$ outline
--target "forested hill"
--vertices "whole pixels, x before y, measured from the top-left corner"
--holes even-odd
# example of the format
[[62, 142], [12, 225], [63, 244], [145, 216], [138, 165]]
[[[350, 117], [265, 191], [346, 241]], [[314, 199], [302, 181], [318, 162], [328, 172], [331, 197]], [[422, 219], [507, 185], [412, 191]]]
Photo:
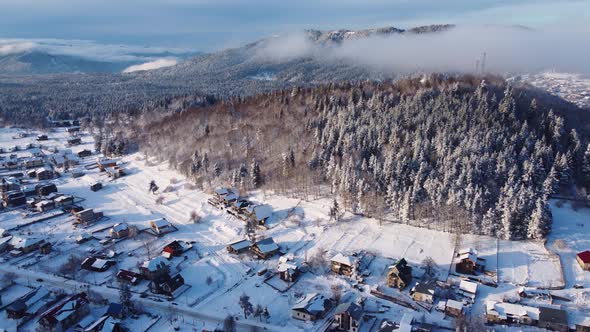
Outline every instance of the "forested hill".
[[550, 228], [551, 218], [547, 203], [550, 196], [559, 191], [573, 192], [575, 187], [580, 195], [590, 182], [590, 154], [586, 129], [574, 129], [576, 123], [588, 123], [586, 116], [578, 109], [525, 87], [511, 87], [499, 78], [487, 77], [485, 81], [475, 77], [443, 78], [434, 75], [427, 79], [407, 79], [394, 83], [332, 84], [314, 88], [297, 88], [228, 101], [172, 114], [151, 123], [138, 133], [141, 149], [148, 154], [165, 160], [204, 187], [230, 183], [245, 190], [262, 187], [304, 198], [319, 194], [323, 188], [331, 188], [341, 208], [382, 218], [394, 218], [407, 223], [434, 226], [451, 231], [481, 233], [508, 239], [542, 238]]

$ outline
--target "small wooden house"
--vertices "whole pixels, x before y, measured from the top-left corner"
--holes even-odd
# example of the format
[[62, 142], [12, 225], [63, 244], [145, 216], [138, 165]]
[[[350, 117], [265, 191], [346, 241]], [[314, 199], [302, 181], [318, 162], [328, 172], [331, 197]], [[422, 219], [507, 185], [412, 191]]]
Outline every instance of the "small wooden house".
[[20, 181], [18, 179], [10, 177], [9, 178], [5, 178], [3, 177], [1, 181], [0, 188], [0, 192], [4, 193], [12, 191], [20, 191], [21, 189]]
[[70, 138], [67, 140], [67, 144], [71, 146], [78, 145], [82, 143], [81, 138], [77, 137], [72, 137], [74, 138]]
[[170, 297], [172, 297], [175, 291], [185, 284], [185, 280], [179, 272], [178, 274], [171, 276], [164, 276], [157, 280], [152, 280], [149, 285], [150, 290], [154, 293], [164, 295]]
[[412, 280], [412, 268], [408, 265], [406, 260], [403, 258], [390, 267], [387, 277], [387, 286], [397, 288], [401, 290], [408, 286]]
[[89, 257], [84, 260], [81, 265], [81, 268], [89, 271], [98, 272], [104, 272], [108, 270], [111, 266], [115, 265], [114, 261], [97, 258], [93, 257]]
[[410, 292], [410, 294], [413, 300], [419, 302], [423, 302], [427, 303], [432, 304], [434, 300], [434, 296], [436, 287], [436, 283], [433, 281], [423, 281], [418, 283], [414, 286]]
[[51, 164], [55, 166], [55, 167], [62, 168], [65, 166], [66, 162], [66, 160], [64, 156], [59, 154], [53, 154], [49, 159]]
[[4, 206], [9, 207], [15, 207], [20, 206], [26, 204], [26, 195], [21, 191], [11, 191], [3, 193], [3, 198]]
[[335, 310], [334, 320], [337, 326], [338, 331], [354, 332], [358, 332], [362, 322], [363, 314], [363, 308], [357, 304], [352, 302], [340, 304]]
[[176, 229], [173, 225], [164, 218], [161, 218], [156, 220], [150, 221], [150, 226], [154, 233], [158, 235], [161, 235], [175, 231]]
[[265, 225], [267, 221], [272, 215], [273, 211], [271, 206], [267, 205], [250, 205], [245, 208], [246, 213], [250, 219], [254, 222], [259, 225]]
[[352, 275], [356, 269], [357, 265], [357, 261], [354, 257], [346, 256], [338, 252], [331, 260], [331, 271], [338, 274], [348, 276]]
[[289, 283], [295, 282], [299, 276], [300, 272], [298, 267], [295, 263], [291, 262], [284, 262], [279, 264], [277, 271], [281, 280], [282, 280]]
[[252, 245], [251, 250], [254, 255], [261, 259], [267, 259], [273, 256], [278, 253], [280, 249], [278, 245], [274, 241], [272, 238], [267, 238], [262, 240], [261, 240]]
[[470, 249], [459, 252], [458, 256], [458, 260], [459, 260], [456, 264], [456, 272], [459, 273], [475, 275], [480, 268], [478, 261], [477, 253], [474, 249]]
[[54, 176], [54, 172], [48, 169], [42, 168], [36, 171], [36, 176], [39, 181], [48, 180], [52, 179]]
[[88, 157], [92, 155], [92, 152], [89, 150], [86, 149], [79, 151], [77, 154], [78, 157], [81, 158]]
[[471, 303], [475, 301], [477, 290], [477, 283], [466, 280], [461, 280], [459, 286], [459, 288], [458, 293], [466, 299]]
[[126, 270], [120, 269], [117, 273], [116, 277], [121, 280], [125, 281], [133, 285], [137, 285], [142, 279], [142, 275], [141, 274]]
[[84, 209], [74, 214], [75, 218], [75, 223], [78, 224], [88, 224], [93, 222], [98, 219], [101, 215], [100, 213], [96, 213], [91, 209]]
[[446, 303], [445, 309], [445, 313], [450, 316], [453, 317], [458, 317], [462, 315], [463, 311], [463, 303], [455, 300], [448, 299]]
[[44, 165], [44, 161], [43, 158], [35, 157], [33, 158], [29, 158], [25, 160], [24, 160], [23, 164], [25, 168], [29, 169], [30, 168], [42, 167]]
[[292, 307], [291, 312], [292, 318], [305, 321], [314, 321], [323, 317], [328, 310], [329, 310], [331, 306], [331, 302], [321, 294], [313, 293], [307, 295]]
[[71, 205], [74, 203], [74, 197], [70, 195], [63, 195], [54, 199], [55, 205], [57, 207], [63, 207]]
[[13, 250], [17, 250], [23, 253], [29, 253], [38, 249], [46, 241], [41, 238], [34, 238], [30, 237], [28, 238], [16, 237], [12, 237], [9, 243], [9, 247]]
[[7, 317], [11, 319], [20, 319], [26, 316], [32, 316], [36, 314], [43, 305], [38, 304], [43, 304], [43, 300], [49, 297], [50, 293], [45, 287], [41, 286], [26, 294], [10, 304], [6, 309]]
[[110, 159], [98, 158], [97, 160], [97, 164], [99, 169], [101, 172], [106, 170], [107, 168], [117, 166], [117, 162], [114, 160]]
[[35, 206], [36, 210], [40, 212], [43, 212], [54, 209], [55, 208], [55, 204], [53, 201], [49, 200], [43, 200], [41, 201], [36, 203]]
[[127, 223], [116, 223], [109, 231], [109, 235], [113, 238], [120, 239], [128, 237], [130, 233], [130, 229]]
[[582, 269], [588, 271], [590, 270], [590, 251], [586, 250], [586, 251], [581, 252], [576, 255], [576, 260]]
[[244, 239], [233, 243], [229, 244], [226, 248], [229, 253], [238, 254], [244, 253], [249, 251], [252, 245], [252, 242]]
[[50, 254], [52, 251], [52, 245], [50, 242], [46, 242], [42, 244], [41, 245], [39, 249], [41, 254], [46, 255]]
[[163, 275], [169, 275], [170, 271], [170, 263], [164, 257], [159, 256], [147, 261], [145, 261], [140, 268], [141, 273], [144, 278], [150, 280], [156, 280], [160, 279]]
[[43, 184], [39, 184], [35, 186], [35, 190], [38, 196], [46, 196], [52, 193], [56, 193], [58, 190], [57, 191], [57, 186], [53, 183], [47, 183]]
[[113, 166], [115, 167], [107, 167], [105, 170], [106, 174], [111, 178], [114, 179], [116, 179], [124, 175], [125, 175], [124, 169], [118, 166]]
[[65, 130], [66, 132], [70, 134], [74, 134], [80, 132], [80, 127], [78, 126], [70, 126], [72, 127], [67, 127]]
[[87, 298], [86, 293], [79, 293], [59, 303], [42, 314], [39, 320], [40, 331], [52, 331], [59, 332], [66, 331], [71, 327], [78, 323], [81, 319], [90, 313], [89, 306], [89, 301]]
[[184, 253], [192, 248], [192, 244], [182, 241], [175, 240], [164, 247], [162, 255], [166, 258], [177, 257], [182, 256]]
[[76, 243], [80, 244], [83, 243], [84, 243], [94, 238], [92, 235], [86, 232], [83, 232], [77, 236], [76, 239]]
[[36, 139], [38, 141], [46, 141], [48, 140], [48, 136], [44, 134], [40, 134], [42, 135], [38, 135]]
[[539, 308], [522, 305], [489, 300], [486, 303], [486, 309], [485, 318], [488, 323], [497, 324], [509, 324], [532, 325], [537, 325], [539, 318]]

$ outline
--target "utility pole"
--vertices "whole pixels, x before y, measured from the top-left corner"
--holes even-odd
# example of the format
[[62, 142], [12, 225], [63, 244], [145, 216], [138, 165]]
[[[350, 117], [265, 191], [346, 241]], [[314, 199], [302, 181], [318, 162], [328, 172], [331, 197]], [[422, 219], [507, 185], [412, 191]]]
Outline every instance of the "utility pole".
[[485, 73], [486, 57], [487, 55], [485, 51], [483, 54], [483, 55], [481, 63], [481, 71], [483, 75]]

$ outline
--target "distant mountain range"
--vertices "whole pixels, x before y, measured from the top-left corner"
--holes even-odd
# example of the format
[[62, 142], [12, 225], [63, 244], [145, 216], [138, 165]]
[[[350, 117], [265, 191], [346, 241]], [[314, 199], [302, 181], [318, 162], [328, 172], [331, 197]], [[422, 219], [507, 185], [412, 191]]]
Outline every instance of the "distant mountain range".
[[317, 43], [335, 43], [339, 44], [347, 40], [352, 40], [370, 37], [385, 37], [393, 35], [406, 34], [417, 34], [437, 32], [445, 31], [454, 27], [454, 25], [447, 24], [445, 25], [436, 25], [422, 26], [409, 29], [402, 29], [394, 27], [387, 27], [371, 29], [351, 30], [345, 29], [326, 31], [310, 29], [305, 31], [306, 36], [311, 40]]
[[[123, 60], [119, 59], [97, 60], [91, 53], [87, 56], [71, 55], [34, 49], [6, 55], [0, 55], [0, 75], [25, 75], [71, 73], [120, 73], [128, 67], [160, 59], [171, 58], [178, 59], [179, 64], [174, 68], [157, 72], [167, 77], [176, 75], [202, 73], [201, 68], [209, 71], [222, 68], [227, 76], [229, 70], [245, 77], [251, 77], [255, 79], [265, 74], [272, 80], [276, 75], [288, 80], [297, 79], [291, 75], [280, 75], [286, 69], [285, 64], [274, 64], [269, 68], [265, 68], [265, 63], [256, 57], [261, 48], [283, 36], [271, 38], [266, 38], [239, 48], [217, 52], [211, 54], [162, 52], [152, 53], [145, 53], [133, 52], [126, 54], [128, 59]], [[388, 27], [373, 29], [351, 30], [344, 29], [328, 31], [316, 30], [305, 30], [304, 35], [309, 41], [320, 45], [341, 44], [346, 41], [378, 36], [387, 36], [399, 34], [412, 34], [429, 33], [447, 30], [453, 27], [452, 25], [432, 25], [408, 29], [401, 29], [393, 27]], [[291, 68], [305, 69], [303, 73], [308, 73], [311, 64], [307, 64], [306, 68], [302, 68], [290, 62], [287, 66]], [[158, 66], [147, 67], [151, 69]]]
[[189, 58], [199, 53], [178, 53], [165, 52], [145, 54], [137, 53], [130, 53], [120, 59], [97, 60], [90, 56], [71, 55], [51, 53], [43, 50], [27, 50], [17, 53], [0, 55], [0, 75], [26, 75], [49, 74], [78, 73], [119, 73], [131, 66], [138, 65], [155, 60], [164, 58], [183, 59]]
[[[334, 82], [371, 80], [380, 81], [397, 78], [401, 75], [420, 73], [412, 70], [399, 71], [392, 67], [383, 68], [341, 57], [338, 52], [353, 46], [362, 52], [368, 52], [365, 43], [378, 44], [382, 42], [379, 38], [398, 35], [406, 37], [438, 33], [455, 28], [451, 25], [433, 25], [401, 30], [393, 27], [359, 30], [334, 30], [330, 31], [308, 30], [294, 36], [283, 35], [266, 38], [238, 47], [207, 54], [187, 57], [165, 67], [136, 62], [116, 61], [104, 62], [68, 56], [54, 56], [32, 52], [0, 57], [0, 115], [10, 123], [28, 122], [32, 115], [74, 117], [102, 113], [130, 112], [134, 114], [147, 109], [154, 109], [153, 104], [164, 105], [162, 111], [173, 111], [178, 109], [164, 102], [172, 96], [214, 95], [219, 98], [254, 95], [263, 92], [300, 86], [310, 86]], [[132, 72], [121, 72], [131, 64], [138, 69]], [[430, 38], [417, 40], [419, 44], [438, 40]], [[163, 53], [152, 57], [161, 59], [170, 55]], [[408, 58], [408, 62], [420, 64], [419, 60]]]

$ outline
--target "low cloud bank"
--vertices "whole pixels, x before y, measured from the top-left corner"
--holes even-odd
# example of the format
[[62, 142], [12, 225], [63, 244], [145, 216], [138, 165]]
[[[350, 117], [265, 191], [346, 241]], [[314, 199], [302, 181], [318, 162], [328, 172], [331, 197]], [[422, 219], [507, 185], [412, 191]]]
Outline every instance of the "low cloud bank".
[[115, 44], [103, 44], [87, 40], [40, 39], [0, 39], [0, 56], [15, 54], [30, 51], [37, 51], [55, 55], [64, 55], [80, 57], [98, 61], [113, 62], [146, 62], [156, 60], [164, 56], [173, 56], [194, 53], [186, 49], [172, 48], [150, 47], [133, 45]]
[[340, 44], [315, 44], [302, 33], [272, 38], [265, 45], [256, 56], [273, 61], [283, 61], [299, 57], [314, 57], [319, 60], [334, 61], [347, 61], [353, 64], [368, 66], [385, 71], [402, 72], [431, 72], [436, 71], [475, 72], [477, 62], [482, 63], [484, 51], [486, 54], [485, 71], [498, 73], [539, 71], [549, 69], [571, 72], [590, 73], [590, 45], [586, 41], [590, 31], [587, 27], [563, 27], [541, 31], [517, 27], [488, 26], [484, 27], [460, 26], [443, 32], [419, 34], [397, 34], [386, 36], [376, 36], [358, 39], [347, 40]]
[[123, 73], [129, 73], [139, 71], [147, 71], [176, 65], [178, 63], [177, 59], [167, 58], [165, 59], [160, 59], [152, 61], [137, 65], [133, 65], [123, 70]]

